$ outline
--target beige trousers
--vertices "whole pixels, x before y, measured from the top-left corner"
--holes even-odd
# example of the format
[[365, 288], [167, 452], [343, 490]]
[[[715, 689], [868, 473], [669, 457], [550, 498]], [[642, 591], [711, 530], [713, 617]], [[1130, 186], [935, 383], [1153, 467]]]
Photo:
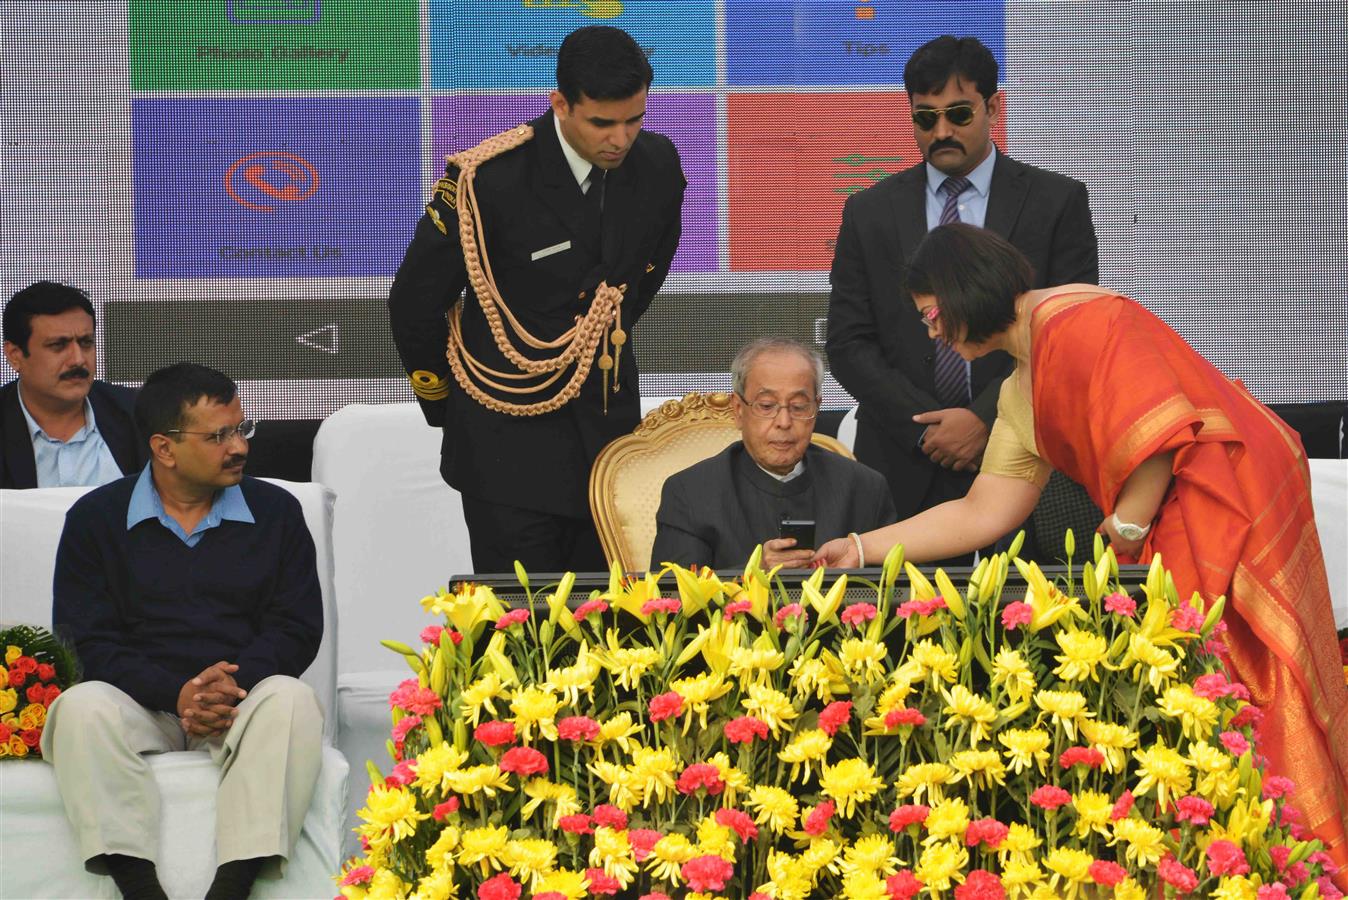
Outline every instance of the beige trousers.
[[216, 803], [216, 865], [239, 859], [269, 858], [263, 874], [278, 876], [298, 837], [321, 767], [322, 713], [312, 688], [290, 676], [273, 676], [260, 681], [239, 705], [239, 715], [224, 736], [208, 739], [185, 735], [176, 716], [142, 707], [121, 690], [105, 682], [84, 682], [61, 694], [51, 706], [41, 743], [43, 757], [53, 764], [60, 793], [89, 871], [105, 875], [101, 854], [118, 854], [158, 861], [160, 795], [144, 754], [189, 750], [207, 750], [221, 771]]

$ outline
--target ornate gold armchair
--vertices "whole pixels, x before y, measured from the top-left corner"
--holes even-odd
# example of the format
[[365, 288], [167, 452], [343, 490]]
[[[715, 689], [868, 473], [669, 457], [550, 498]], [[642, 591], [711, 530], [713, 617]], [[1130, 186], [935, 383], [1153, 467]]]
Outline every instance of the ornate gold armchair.
[[[590, 506], [603, 549], [610, 564], [616, 561], [627, 572], [647, 572], [656, 529], [656, 515], [665, 478], [718, 453], [740, 438], [732, 414], [731, 393], [689, 393], [681, 400], [669, 400], [643, 418], [632, 434], [615, 439], [604, 448], [595, 461], [590, 477]], [[811, 439], [816, 445], [853, 459], [852, 453], [834, 438], [816, 433]]]

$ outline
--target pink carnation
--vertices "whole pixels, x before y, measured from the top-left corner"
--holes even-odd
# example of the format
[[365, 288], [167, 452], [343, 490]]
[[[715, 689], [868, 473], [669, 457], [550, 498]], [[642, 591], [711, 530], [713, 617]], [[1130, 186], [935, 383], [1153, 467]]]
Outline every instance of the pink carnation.
[[1030, 796], [1030, 802], [1047, 810], [1053, 810], [1072, 802], [1072, 796], [1067, 790], [1051, 785], [1044, 785], [1034, 791]]
[[1124, 593], [1115, 592], [1107, 596], [1104, 601], [1104, 606], [1107, 611], [1123, 617], [1131, 618], [1135, 616], [1137, 605], [1135, 601]]
[[1341, 900], [1345, 896], [1334, 884], [1331, 876], [1326, 874], [1319, 877], [1316, 881], [1322, 900]]
[[753, 716], [743, 716], [728, 721], [724, 727], [724, 735], [729, 742], [751, 744], [755, 738], [766, 739], [769, 733], [767, 724]]
[[495, 630], [502, 631], [507, 629], [514, 625], [523, 623], [529, 619], [530, 613], [528, 609], [519, 608], [511, 610], [497, 620], [494, 626]]
[[842, 611], [840, 618], [843, 623], [859, 628], [866, 622], [874, 619], [878, 613], [878, 609], [871, 603], [857, 603], [848, 606]]
[[438, 624], [428, 626], [420, 632], [420, 640], [424, 643], [438, 645], [441, 633], [444, 631], [444, 627]]
[[590, 868], [586, 870], [585, 877], [589, 884], [588, 890], [590, 894], [598, 896], [609, 896], [617, 894], [623, 887], [617, 879], [607, 875], [602, 868]]
[[480, 724], [474, 729], [474, 738], [479, 742], [487, 746], [495, 747], [513, 744], [516, 739], [516, 730], [514, 724], [508, 721], [488, 721]]
[[746, 613], [752, 611], [752, 602], [747, 600], [741, 600], [732, 602], [726, 605], [723, 611], [724, 619], [728, 621], [732, 619], [737, 615], [741, 613]]
[[459, 798], [455, 796], [451, 796], [448, 800], [435, 806], [432, 813], [434, 821], [441, 821], [449, 815], [456, 813], [460, 807], [460, 802]]
[[662, 832], [650, 829], [632, 829], [627, 832], [628, 841], [633, 850], [634, 859], [638, 862], [643, 862], [650, 855], [655, 845], [665, 836]]
[[924, 823], [930, 812], [930, 807], [919, 804], [909, 804], [897, 807], [890, 815], [889, 826], [892, 831], [899, 832], [912, 825], [920, 825]]
[[1199, 796], [1190, 795], [1179, 799], [1176, 804], [1176, 812], [1175, 817], [1178, 822], [1191, 822], [1197, 826], [1202, 826], [1207, 824], [1214, 812], [1214, 808], [1211, 803]]
[[681, 868], [683, 879], [692, 890], [697, 892], [724, 891], [726, 884], [734, 875], [734, 866], [720, 856], [705, 855], [693, 859], [683, 864]]
[[758, 830], [752, 818], [742, 811], [728, 808], [721, 808], [716, 811], [715, 819], [718, 824], [731, 828], [735, 831], [742, 841], [746, 842], [757, 838]]
[[1130, 790], [1125, 789], [1113, 806], [1110, 816], [1111, 821], [1116, 821], [1124, 818], [1128, 816], [1135, 802], [1135, 798]]
[[671, 691], [654, 697], [649, 703], [649, 719], [654, 723], [676, 716], [682, 711], [683, 703], [683, 697], [676, 692]]
[[609, 610], [609, 604], [600, 599], [593, 599], [580, 604], [573, 613], [574, 618], [579, 620], [585, 618], [592, 613], [603, 613]]
[[1250, 747], [1249, 742], [1241, 732], [1233, 731], [1224, 731], [1219, 734], [1219, 739], [1229, 752], [1236, 756], [1244, 754]]
[[561, 816], [558, 821], [559, 827], [565, 832], [578, 835], [594, 833], [590, 816], [584, 813]]
[[984, 818], [970, 823], [966, 828], [965, 839], [966, 846], [974, 847], [982, 841], [989, 849], [996, 850], [1007, 837], [1009, 833], [1009, 827], [994, 818]]
[[642, 615], [651, 615], [655, 613], [677, 614], [681, 608], [681, 601], [676, 598], [655, 598], [645, 602], [641, 608]]
[[385, 784], [389, 786], [397, 785], [405, 787], [416, 780], [416, 760], [404, 760], [397, 763], [392, 772], [385, 778]]
[[1252, 726], [1257, 728], [1263, 717], [1262, 711], [1257, 707], [1252, 704], [1248, 704], [1242, 707], [1230, 721], [1230, 726], [1234, 728], [1242, 728], [1248, 726]]
[[901, 618], [906, 619], [914, 615], [924, 617], [932, 614], [938, 610], [948, 608], [945, 599], [941, 596], [928, 601], [909, 601], [902, 604], [896, 609], [896, 614]]
[[835, 804], [831, 801], [823, 801], [813, 808], [807, 816], [803, 824], [804, 831], [811, 836], [820, 836], [827, 830], [830, 820], [836, 809]]
[[1195, 890], [1198, 884], [1198, 879], [1195, 872], [1181, 863], [1172, 855], [1168, 853], [1160, 861], [1157, 866], [1157, 873], [1164, 882], [1174, 887], [1179, 895], [1187, 894]]
[[1236, 875], [1244, 875], [1250, 873], [1250, 867], [1244, 853], [1235, 843], [1225, 839], [1213, 841], [1206, 850], [1207, 866], [1210, 873], [1215, 876]]
[[1096, 769], [1104, 763], [1104, 754], [1092, 747], [1072, 747], [1065, 750], [1059, 757], [1059, 763], [1062, 768], [1068, 769], [1075, 765], [1084, 765], [1091, 769]]
[[1260, 887], [1256, 893], [1257, 900], [1290, 900], [1290, 897], [1285, 888], [1281, 883], [1276, 883], [1271, 885]]
[[1001, 616], [1002, 627], [1008, 630], [1016, 630], [1019, 626], [1030, 624], [1033, 618], [1033, 608], [1029, 603], [1017, 601], [1008, 604], [1003, 608]]
[[892, 900], [909, 900], [921, 892], [925, 885], [908, 870], [902, 870], [886, 880], [886, 887]]
[[1263, 778], [1262, 799], [1277, 799], [1291, 796], [1295, 788], [1295, 783], [1287, 777], [1275, 775], [1270, 775]]
[[546, 891], [548, 892], [537, 893], [532, 896], [532, 900], [567, 900], [567, 897], [564, 893], [555, 891]]
[[839, 729], [849, 721], [852, 705], [851, 701], [836, 701], [827, 705], [821, 712], [818, 719], [819, 727], [831, 737], [835, 735]]
[[653, 892], [641, 896], [638, 900], [671, 900], [671, 898], [666, 894], [662, 892]]
[[1331, 857], [1324, 850], [1313, 852], [1306, 860], [1311, 864], [1320, 866], [1323, 872], [1328, 875], [1333, 876], [1337, 874], [1339, 870]]
[[1200, 630], [1205, 617], [1203, 613], [1184, 603], [1172, 611], [1169, 624], [1174, 628], [1181, 631], [1196, 633]]
[[501, 873], [483, 882], [479, 887], [477, 894], [478, 900], [518, 900], [521, 893], [521, 887], [517, 884], [505, 873]]
[[713, 765], [702, 763], [691, 765], [685, 768], [678, 778], [676, 785], [678, 792], [685, 794], [692, 794], [701, 789], [705, 789], [708, 795], [718, 795], [724, 790], [725, 785], [720, 776], [719, 770]]
[[884, 721], [887, 729], [897, 728], [901, 725], [919, 726], [925, 724], [926, 720], [924, 715], [918, 710], [904, 707], [900, 707], [891, 710], [886, 715]]
[[1103, 860], [1096, 860], [1089, 866], [1088, 873], [1095, 883], [1107, 886], [1115, 886], [1127, 878], [1128, 872], [1124, 867], [1111, 861]]
[[570, 716], [562, 719], [557, 722], [558, 735], [560, 739], [574, 741], [589, 741], [594, 739], [600, 731], [600, 725], [594, 720], [585, 716]]
[[505, 752], [498, 765], [502, 771], [515, 773], [520, 776], [526, 776], [538, 774], [546, 774], [549, 770], [549, 764], [544, 754], [534, 748], [526, 747], [515, 747]]
[[1275, 845], [1269, 848], [1269, 854], [1275, 866], [1276, 871], [1281, 872], [1287, 868], [1288, 863], [1291, 853], [1291, 848], [1284, 845]]
[[955, 900], [1004, 900], [1006, 893], [999, 879], [992, 873], [981, 869], [977, 869], [968, 873], [964, 882], [955, 889], [954, 894]]
[[375, 870], [370, 866], [366, 865], [353, 868], [346, 873], [340, 882], [340, 886], [348, 886], [362, 884], [370, 882], [373, 878], [375, 874]]
[[407, 712], [422, 716], [429, 715], [442, 706], [441, 698], [433, 691], [428, 688], [421, 688], [416, 679], [409, 679], [402, 682], [389, 696], [390, 708], [400, 708]]
[[620, 808], [607, 804], [601, 804], [594, 809], [593, 816], [596, 824], [618, 830], [623, 830], [627, 828], [628, 820], [627, 816]]
[[400, 719], [393, 727], [391, 734], [395, 747], [395, 757], [400, 759], [405, 745], [406, 735], [414, 728], [421, 724], [422, 720], [420, 716], [414, 715], [408, 715]]
[[1292, 864], [1280, 880], [1290, 888], [1296, 887], [1309, 879], [1309, 871], [1304, 862], [1298, 862]]
[[779, 630], [783, 628], [786, 619], [794, 617], [797, 619], [797, 624], [803, 627], [807, 619], [807, 615], [804, 609], [800, 603], [790, 603], [778, 610], [774, 616], [774, 624]]

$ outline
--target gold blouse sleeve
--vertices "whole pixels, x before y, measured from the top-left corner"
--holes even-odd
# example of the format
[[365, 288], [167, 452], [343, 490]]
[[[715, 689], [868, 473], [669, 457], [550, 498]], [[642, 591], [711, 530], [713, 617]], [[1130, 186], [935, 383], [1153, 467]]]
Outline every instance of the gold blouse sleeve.
[[1052, 467], [1037, 454], [1034, 440], [1033, 415], [1031, 406], [1014, 384], [1014, 377], [1009, 377], [1003, 382], [998, 401], [998, 414], [990, 433], [980, 472], [1027, 480], [1042, 488], [1048, 482]]

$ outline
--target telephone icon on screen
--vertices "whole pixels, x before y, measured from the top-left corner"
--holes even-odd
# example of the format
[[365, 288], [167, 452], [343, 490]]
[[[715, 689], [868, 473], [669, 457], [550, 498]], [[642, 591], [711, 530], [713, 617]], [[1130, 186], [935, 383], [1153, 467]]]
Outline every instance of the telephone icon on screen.
[[262, 151], [247, 155], [235, 161], [225, 173], [224, 184], [227, 195], [238, 204], [250, 210], [261, 212], [274, 212], [279, 204], [303, 202], [313, 196], [319, 186], [319, 174], [315, 166], [303, 157], [283, 151]]

